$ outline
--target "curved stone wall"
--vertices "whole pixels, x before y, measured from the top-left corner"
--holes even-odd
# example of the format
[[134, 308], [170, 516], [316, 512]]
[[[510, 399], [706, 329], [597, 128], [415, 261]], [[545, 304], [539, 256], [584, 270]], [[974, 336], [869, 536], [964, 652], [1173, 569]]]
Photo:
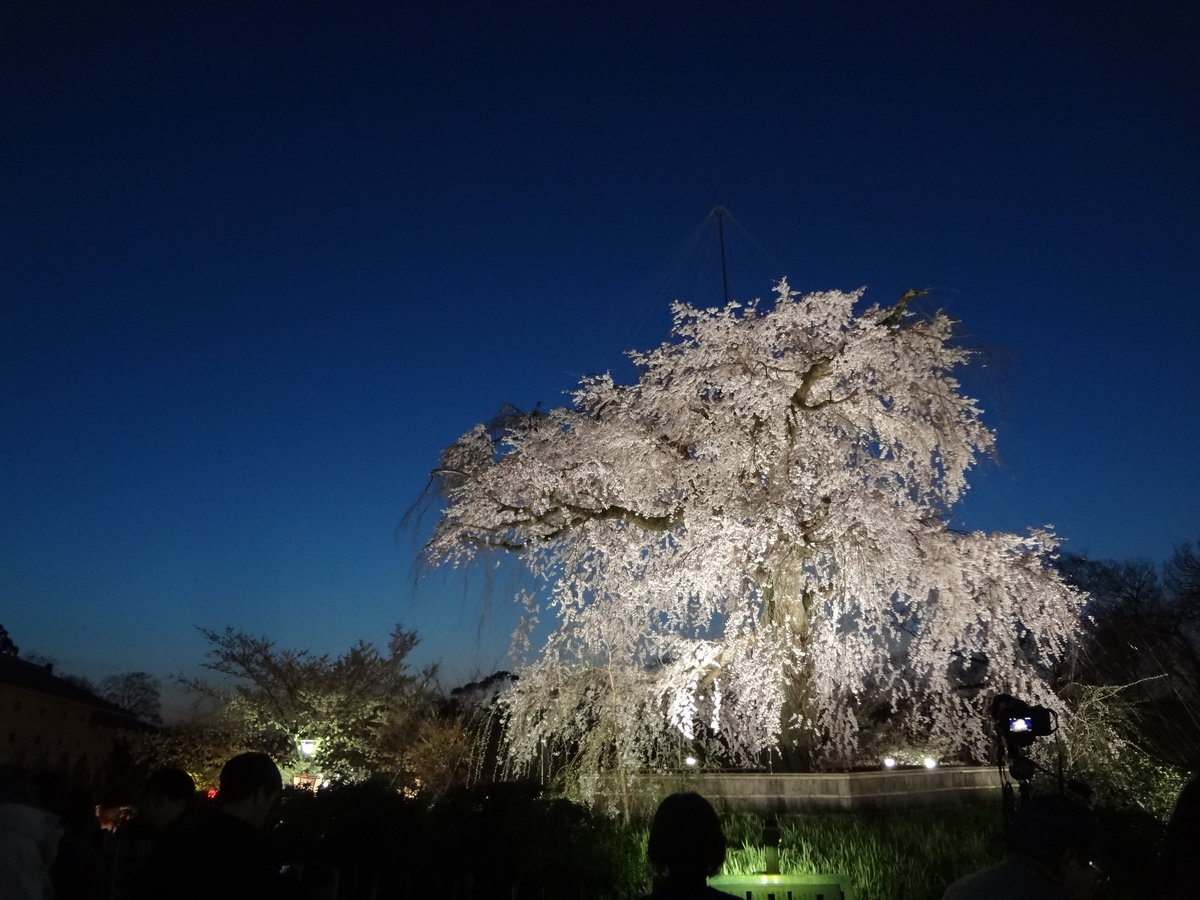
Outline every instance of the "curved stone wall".
[[[695, 791], [707, 797], [720, 812], [794, 813], [839, 809], [895, 809], [977, 802], [1001, 802], [1001, 779], [996, 767], [956, 767], [929, 768], [842, 773], [799, 774], [743, 773], [690, 773], [659, 776], [638, 774], [629, 785], [635, 813], [651, 813], [663, 796], [678, 791]], [[599, 791], [593, 801], [604, 808], [615, 796], [611, 791]]]

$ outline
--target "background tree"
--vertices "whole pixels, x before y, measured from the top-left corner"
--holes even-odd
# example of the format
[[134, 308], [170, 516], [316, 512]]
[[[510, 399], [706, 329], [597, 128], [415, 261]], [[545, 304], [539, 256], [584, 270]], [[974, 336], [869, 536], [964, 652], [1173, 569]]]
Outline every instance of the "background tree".
[[0, 625], [0, 654], [15, 656], [19, 656], [19, 649], [9, 635], [3, 625]]
[[[245, 749], [262, 749], [273, 754], [294, 771], [305, 768], [348, 780], [385, 775], [398, 785], [409, 779], [404, 760], [431, 695], [432, 668], [413, 674], [406, 659], [419, 640], [414, 632], [395, 626], [384, 654], [371, 643], [360, 641], [339, 657], [276, 648], [272, 641], [227, 628], [223, 633], [201, 629], [210, 646], [205, 667], [226, 677], [221, 683], [200, 679], [183, 679], [185, 689], [216, 702], [208, 726], [221, 734], [239, 734]], [[316, 740], [315, 753], [309, 761], [300, 753], [302, 740]]]
[[951, 374], [970, 354], [952, 341], [952, 321], [942, 313], [916, 317], [907, 308], [912, 291], [895, 306], [854, 312], [863, 292], [797, 295], [783, 282], [772, 305], [753, 303], [706, 310], [675, 304], [673, 338], [651, 352], [629, 354], [641, 373], [633, 385], [617, 385], [608, 374], [583, 379], [569, 407], [523, 414], [512, 411], [472, 429], [444, 450], [433, 480], [445, 504], [425, 553], [434, 563], [468, 564], [487, 551], [514, 553], [548, 585], [531, 615], [548, 606], [556, 623], [539, 656], [505, 694], [509, 758], [522, 765], [557, 754], [593, 771], [676, 761], [687, 747], [741, 761], [808, 731], [826, 758], [853, 756], [863, 698], [873, 691], [907, 712], [908, 729], [940, 735], [954, 748], [983, 752], [977, 702], [958, 690], [963, 660], [972, 661], [975, 679], [1039, 703], [1056, 703], [1045, 676], [1073, 634], [1082, 599], [1048, 563], [1057, 542], [1052, 534], [958, 534], [946, 527], [946, 515], [966, 489], [966, 472], [994, 438]]
[[1063, 673], [1064, 682], [1116, 689], [1098, 693], [1127, 707], [1121, 719], [1131, 724], [1125, 731], [1125, 740], [1136, 741], [1162, 759], [1189, 766], [1200, 759], [1200, 638], [1200, 562], [1190, 544], [1182, 544], [1160, 571], [1145, 561], [1093, 560], [1073, 555], [1064, 556], [1059, 565], [1068, 581], [1090, 595], [1084, 611], [1082, 638]]
[[1180, 611], [1186, 622], [1186, 626], [1195, 639], [1200, 628], [1200, 555], [1191, 543], [1185, 543], [1177, 547], [1172, 557], [1164, 567], [1164, 583], [1172, 602]]
[[97, 688], [98, 695], [146, 722], [158, 725], [162, 725], [161, 706], [161, 681], [145, 672], [129, 672], [106, 677], [101, 680]]

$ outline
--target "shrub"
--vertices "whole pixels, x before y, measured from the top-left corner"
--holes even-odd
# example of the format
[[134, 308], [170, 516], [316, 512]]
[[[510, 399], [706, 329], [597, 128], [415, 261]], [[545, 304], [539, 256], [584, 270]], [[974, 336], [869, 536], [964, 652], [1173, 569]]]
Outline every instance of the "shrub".
[[450, 793], [427, 814], [415, 857], [425, 869], [440, 873], [440, 890], [431, 884], [435, 893], [444, 893], [451, 882], [472, 892], [471, 885], [486, 886], [487, 893], [498, 893], [519, 897], [621, 898], [634, 895], [646, 889], [644, 846], [640, 834], [582, 805], [550, 794], [533, 783], [511, 782], [478, 786]]

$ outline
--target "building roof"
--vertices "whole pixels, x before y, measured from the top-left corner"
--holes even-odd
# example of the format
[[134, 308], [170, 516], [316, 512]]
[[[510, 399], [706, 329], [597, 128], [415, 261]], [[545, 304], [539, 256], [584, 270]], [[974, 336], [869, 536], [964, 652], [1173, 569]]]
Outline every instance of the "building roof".
[[115, 727], [145, 729], [154, 728], [122, 708], [96, 695], [92, 690], [75, 680], [54, 675], [52, 664], [41, 664], [22, 659], [12, 654], [0, 653], [0, 685], [8, 685], [25, 689], [37, 693], [70, 701], [90, 709], [100, 723]]

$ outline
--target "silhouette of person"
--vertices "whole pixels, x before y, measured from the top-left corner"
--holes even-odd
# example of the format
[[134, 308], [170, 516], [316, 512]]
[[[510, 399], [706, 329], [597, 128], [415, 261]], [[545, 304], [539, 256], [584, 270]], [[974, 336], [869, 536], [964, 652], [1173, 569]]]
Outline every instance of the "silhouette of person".
[[730, 895], [707, 886], [707, 878], [717, 874], [725, 859], [726, 849], [721, 823], [714, 809], [704, 797], [693, 792], [671, 794], [661, 802], [653, 819], [648, 839], [647, 856], [654, 872], [654, 889], [647, 900], [729, 900]]
[[63, 831], [50, 872], [55, 900], [90, 900], [103, 893], [105, 881], [105, 867], [102, 847], [104, 836], [96, 810], [95, 798], [90, 791], [59, 775], [41, 773], [34, 778], [35, 787], [45, 808], [58, 815]]
[[0, 772], [0, 883], [1, 895], [8, 900], [49, 900], [53, 895], [50, 868], [55, 858], [59, 841], [63, 833], [57, 816], [39, 807], [31, 780], [23, 771], [12, 767], [1, 767]]
[[279, 769], [267, 754], [251, 752], [238, 755], [229, 760], [222, 769], [215, 806], [199, 817], [194, 828], [165, 841], [149, 858], [145, 883], [149, 897], [170, 897], [179, 900], [273, 900], [287, 895], [287, 885], [281, 875], [281, 867], [265, 832], [264, 827], [281, 793], [282, 781]]
[[1097, 826], [1091, 812], [1076, 802], [1064, 796], [1046, 795], [1027, 799], [1005, 827], [1006, 855], [999, 863], [958, 880], [946, 889], [942, 900], [1087, 900], [1095, 895], [1098, 885], [1097, 871], [1091, 862], [1097, 835]]
[[191, 776], [180, 768], [160, 768], [152, 773], [143, 786], [133, 818], [121, 824], [104, 846], [110, 897], [114, 900], [126, 900], [138, 896], [138, 883], [142, 879], [150, 855], [181, 823], [193, 808], [195, 797], [195, 784]]

